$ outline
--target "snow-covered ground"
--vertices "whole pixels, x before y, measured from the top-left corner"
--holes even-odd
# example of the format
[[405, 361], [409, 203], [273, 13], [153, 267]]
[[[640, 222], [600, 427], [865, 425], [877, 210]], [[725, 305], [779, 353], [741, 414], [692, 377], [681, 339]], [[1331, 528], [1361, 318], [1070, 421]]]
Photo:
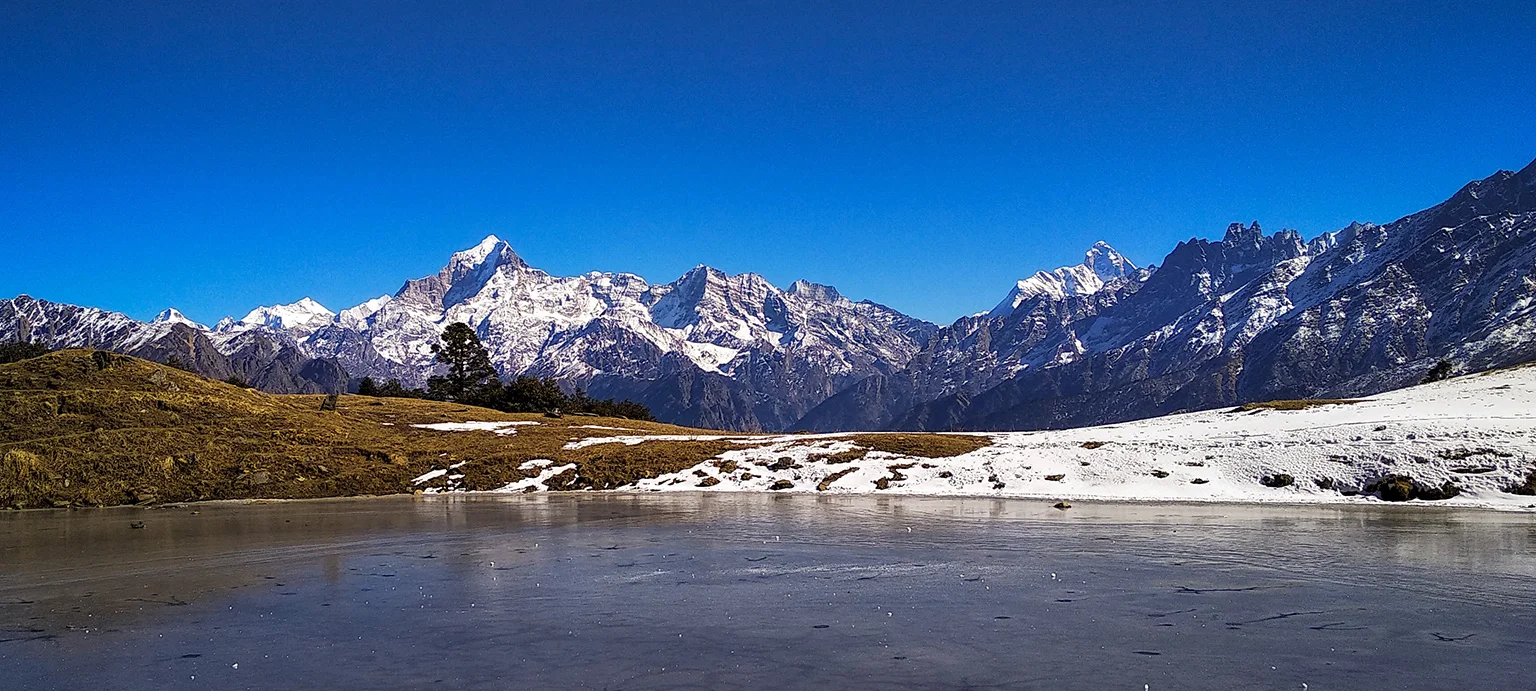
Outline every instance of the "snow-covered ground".
[[[673, 435], [599, 437], [572, 442], [567, 449], [608, 443], [639, 444], [649, 440], [728, 439], [743, 445], [687, 470], [641, 481], [634, 489], [645, 491], [762, 491], [860, 493], [1167, 501], [1354, 503], [1382, 501], [1374, 496], [1354, 494], [1373, 481], [1387, 475], [1408, 475], [1422, 485], [1439, 487], [1450, 480], [1463, 494], [1449, 500], [1408, 502], [1414, 504], [1536, 510], [1536, 498], [1503, 492], [1536, 467], [1536, 366], [1468, 376], [1391, 392], [1354, 403], [1318, 405], [1299, 410], [1214, 410], [1106, 426], [1056, 431], [985, 433], [994, 443], [971, 453], [944, 459], [913, 458], [874, 450], [853, 461], [835, 462], [826, 456], [857, 449], [848, 435], [712, 436], [688, 437]], [[1265, 487], [1262, 477], [1289, 474], [1295, 482], [1285, 487]], [[510, 492], [544, 488], [532, 477], [507, 488]], [[554, 468], [543, 467], [539, 477], [548, 478]]]
[[[727, 491], [767, 489], [783, 479], [795, 485], [783, 491], [813, 492], [830, 475], [856, 467], [822, 489], [826, 492], [1140, 500], [1265, 502], [1365, 502], [1378, 498], [1344, 495], [1388, 474], [1407, 475], [1426, 485], [1439, 486], [1449, 479], [1464, 492], [1456, 498], [1422, 504], [1533, 508], [1536, 498], [1501, 491], [1525, 477], [1536, 461], [1536, 366], [1458, 378], [1384, 394], [1358, 403], [1315, 406], [1301, 410], [1208, 411], [1107, 426], [1051, 431], [988, 434], [994, 444], [969, 454], [947, 459], [911, 458], [875, 451], [852, 463], [828, 463], [808, 458], [852, 449], [853, 443], [824, 435], [780, 437], [721, 455], [720, 461], [736, 461], [736, 470], [726, 473], [713, 461], [679, 473], [640, 482], [639, 489]], [[1295, 478], [1292, 486], [1264, 487], [1260, 478], [1284, 473]], [[721, 481], [703, 489], [697, 470]], [[780, 458], [791, 458], [793, 468], [768, 469]], [[1333, 489], [1322, 489], [1317, 481], [1332, 481]], [[629, 437], [609, 439], [634, 444]], [[886, 477], [885, 490], [875, 488]]]

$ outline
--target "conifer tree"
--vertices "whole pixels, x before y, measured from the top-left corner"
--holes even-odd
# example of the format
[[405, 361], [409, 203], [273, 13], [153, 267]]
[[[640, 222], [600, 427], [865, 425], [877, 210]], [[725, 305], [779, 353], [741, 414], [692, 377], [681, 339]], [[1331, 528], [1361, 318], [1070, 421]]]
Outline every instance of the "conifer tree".
[[502, 386], [487, 351], [481, 343], [473, 330], [466, 324], [457, 322], [449, 325], [444, 331], [439, 343], [431, 346], [437, 361], [447, 367], [446, 375], [431, 377], [428, 381], [428, 398], [475, 405], [489, 405], [500, 397]]

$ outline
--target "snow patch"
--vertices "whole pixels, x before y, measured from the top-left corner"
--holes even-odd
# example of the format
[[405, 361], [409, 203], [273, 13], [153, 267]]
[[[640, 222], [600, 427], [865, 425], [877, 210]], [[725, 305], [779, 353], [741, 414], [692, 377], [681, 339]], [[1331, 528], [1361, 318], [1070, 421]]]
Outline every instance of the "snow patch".
[[466, 422], [453, 422], [422, 424], [412, 425], [413, 427], [437, 431], [452, 432], [475, 431], [489, 431], [501, 436], [511, 436], [517, 433], [516, 426], [539, 425], [540, 423], [533, 421], [492, 422], [474, 421]]
[[[498, 493], [513, 493], [533, 491], [547, 491], [544, 482], [567, 471], [577, 469], [576, 464], [568, 463], [558, 466], [546, 465], [537, 476], [526, 478], [511, 483], [492, 491]], [[545, 459], [537, 459], [523, 464], [524, 466], [537, 461], [542, 461], [546, 464], [553, 463]], [[527, 470], [538, 466], [532, 466], [520, 469]]]

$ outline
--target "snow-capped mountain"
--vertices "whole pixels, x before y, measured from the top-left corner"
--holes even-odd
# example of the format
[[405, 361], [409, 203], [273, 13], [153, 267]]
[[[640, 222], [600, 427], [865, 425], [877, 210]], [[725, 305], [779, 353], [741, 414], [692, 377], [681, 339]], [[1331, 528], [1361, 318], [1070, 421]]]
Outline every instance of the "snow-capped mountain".
[[[473, 325], [504, 379], [524, 374], [555, 378], [571, 387], [590, 387], [595, 395], [632, 397], [667, 411], [675, 421], [748, 429], [785, 429], [808, 410], [852, 381], [900, 370], [937, 327], [874, 303], [850, 301], [833, 288], [800, 280], [783, 290], [756, 274], [731, 275], [700, 265], [672, 283], [653, 285], [635, 274], [596, 272], [567, 277], [553, 276], [524, 262], [507, 243], [492, 235], [470, 249], [453, 254], [439, 273], [406, 282], [399, 290], [337, 313], [306, 297], [292, 304], [258, 307], [239, 320], [226, 318], [209, 330], [171, 311], [146, 324], [116, 314], [22, 298], [10, 301], [29, 317], [0, 322], [0, 329], [20, 329], [51, 345], [90, 345], [140, 354], [145, 344], [166, 341], [173, 326], [184, 330], [177, 342], [195, 342], [205, 354], [199, 369], [215, 376], [238, 376], [275, 391], [308, 391], [311, 383], [366, 376], [401, 379], [407, 386], [421, 386], [437, 365], [431, 348], [448, 323], [463, 322]], [[312, 372], [314, 362], [330, 363], [331, 370]]]
[[1081, 264], [1035, 273], [1015, 283], [997, 307], [941, 328], [868, 301], [852, 302], [830, 287], [800, 280], [782, 289], [753, 273], [730, 275], [703, 265], [666, 284], [652, 284], [635, 274], [595, 272], [562, 278], [532, 267], [495, 235], [451, 256], [441, 271], [337, 313], [310, 299], [257, 309], [208, 329], [169, 309], [148, 323], [100, 310], [20, 297], [0, 302], [0, 339], [22, 334], [55, 347], [100, 347], [164, 361], [173, 358], [213, 377], [237, 376], [277, 392], [334, 390], [365, 375], [420, 386], [435, 368], [431, 346], [448, 323], [473, 325], [503, 378], [526, 374], [552, 377], [601, 397], [628, 397], [645, 403], [665, 422], [734, 429], [1024, 429], [1102, 423], [1264, 399], [1371, 394], [1417, 381], [1435, 360], [1449, 356], [1468, 372], [1536, 359], [1536, 167], [1535, 163], [1518, 173], [1504, 171], [1468, 185], [1446, 202], [1387, 225], [1360, 223], [1307, 240], [1289, 229], [1267, 236], [1257, 223], [1230, 225], [1221, 241], [1194, 239], [1178, 244], [1159, 266], [1140, 268], [1102, 241], [1088, 249]]
[[1040, 271], [1027, 278], [1019, 280], [1007, 296], [987, 315], [994, 317], [1011, 314], [1025, 302], [1035, 298], [1045, 298], [1051, 300], [1063, 300], [1069, 297], [1081, 297], [1095, 294], [1106, 285], [1135, 274], [1137, 267], [1104, 241], [1098, 241], [1086, 252], [1084, 262], [1078, 265], [1062, 267], [1050, 272]]
[[151, 321], [151, 323], [158, 324], [183, 324], [199, 330], [207, 330], [206, 326], [191, 320], [174, 308], [167, 308], [156, 315]]
[[[814, 429], [865, 427], [912, 429], [1028, 429], [1104, 423], [1259, 400], [1368, 395], [1414, 383], [1440, 358], [1451, 358], [1461, 371], [1477, 371], [1536, 359], [1536, 165], [1516, 173], [1504, 171], [1468, 185], [1444, 203], [1384, 226], [1358, 223], [1306, 242], [1293, 230], [1266, 236], [1258, 224], [1232, 224], [1220, 243], [1196, 239], [1179, 244], [1155, 271], [1134, 271], [1093, 291], [1043, 289], [1065, 285], [1061, 270], [1030, 284], [1044, 287], [1028, 295], [1021, 285], [992, 314], [960, 320], [938, 332], [905, 372], [860, 381], [812, 410], [798, 426]], [[1080, 269], [1067, 275], [1087, 278]]]
[[227, 333], [259, 328], [287, 331], [296, 335], [306, 335], [336, 319], [337, 315], [309, 297], [304, 297], [296, 302], [289, 304], [259, 307], [251, 311], [244, 317], [237, 321], [232, 321], [227, 318], [218, 324], [218, 331]]
[[[340, 316], [299, 343], [311, 357], [334, 358], [355, 376], [395, 377], [419, 386], [434, 367], [431, 346], [446, 325], [456, 321], [473, 325], [504, 378], [524, 374], [553, 377], [574, 386], [592, 387], [594, 391], [647, 399], [646, 390], [675, 377], [716, 376], [738, 396], [750, 400], [727, 415], [734, 427], [783, 428], [848, 381], [901, 368], [935, 327], [870, 302], [851, 302], [830, 288], [800, 281], [783, 291], [756, 274], [729, 275], [701, 265], [670, 284], [652, 285], [635, 274], [595, 272], [560, 278], [529, 266], [503, 241], [491, 235], [475, 247], [453, 255], [438, 274], [407, 282], [393, 297], [365, 306], [369, 316], [357, 321]], [[699, 423], [721, 419], [689, 403], [677, 419]]]

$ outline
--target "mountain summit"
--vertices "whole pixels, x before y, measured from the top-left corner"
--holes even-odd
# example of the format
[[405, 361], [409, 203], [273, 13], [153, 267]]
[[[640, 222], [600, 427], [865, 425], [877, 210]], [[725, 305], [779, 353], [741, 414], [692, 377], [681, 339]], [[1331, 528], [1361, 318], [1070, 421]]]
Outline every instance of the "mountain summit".
[[1018, 281], [1007, 297], [990, 312], [988, 316], [1000, 316], [1012, 313], [1024, 303], [1033, 299], [1056, 300], [1092, 295], [1110, 283], [1125, 278], [1135, 272], [1137, 267], [1107, 243], [1099, 240], [1086, 252], [1084, 260], [1081, 264], [1059, 268], [1049, 272], [1040, 271], [1029, 277]]

